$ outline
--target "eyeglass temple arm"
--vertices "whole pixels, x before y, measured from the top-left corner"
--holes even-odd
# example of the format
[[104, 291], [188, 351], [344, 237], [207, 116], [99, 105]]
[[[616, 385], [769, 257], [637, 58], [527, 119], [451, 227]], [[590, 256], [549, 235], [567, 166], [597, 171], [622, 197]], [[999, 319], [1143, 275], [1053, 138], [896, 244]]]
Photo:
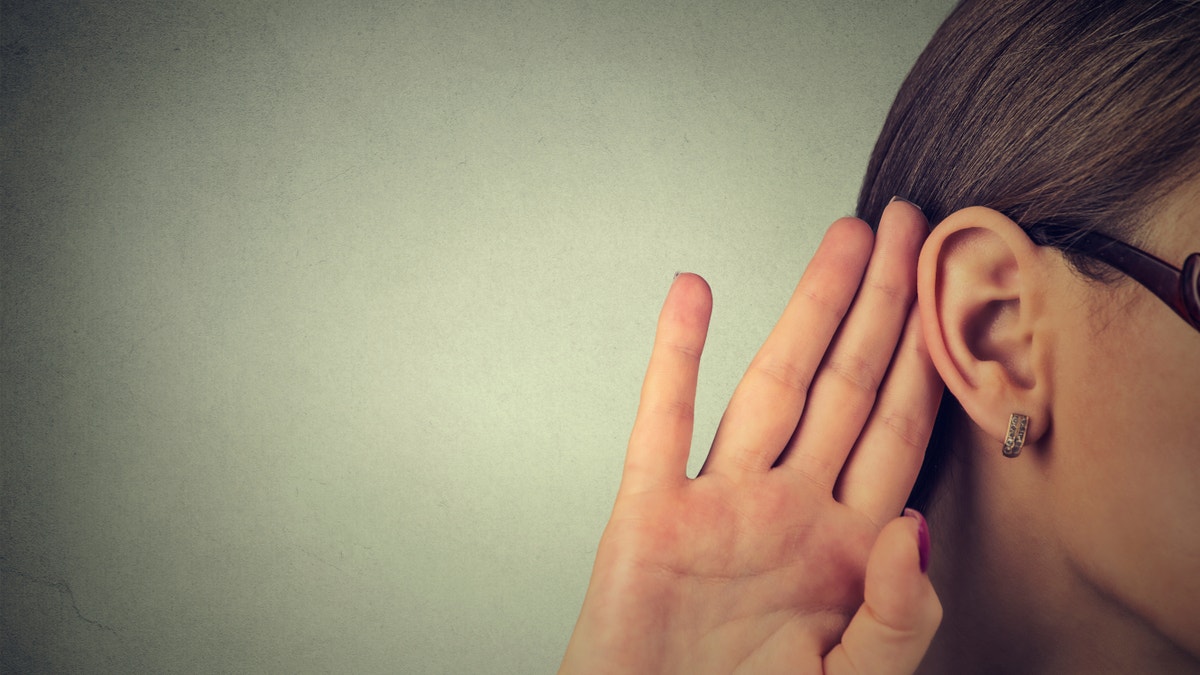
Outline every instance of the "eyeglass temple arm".
[[[1096, 232], [1087, 232], [1079, 235], [1067, 249], [1074, 249], [1103, 261], [1141, 283], [1161, 299], [1186, 321], [1200, 328], [1200, 316], [1193, 316], [1194, 309], [1189, 308], [1183, 292], [1185, 272], [1144, 251]], [[1193, 277], [1197, 272], [1194, 254], [1184, 266]]]

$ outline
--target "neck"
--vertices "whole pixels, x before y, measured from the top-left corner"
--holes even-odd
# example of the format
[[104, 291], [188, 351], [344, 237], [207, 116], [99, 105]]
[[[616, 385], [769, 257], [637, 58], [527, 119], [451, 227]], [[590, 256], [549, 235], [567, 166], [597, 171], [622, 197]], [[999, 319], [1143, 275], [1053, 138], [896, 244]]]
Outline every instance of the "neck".
[[[1037, 507], [1048, 486], [1038, 483], [1039, 468], [1014, 466], [1015, 461], [1045, 462], [1045, 455], [1005, 459], [997, 447], [993, 454], [977, 450], [959, 450], [927, 510], [933, 539], [930, 575], [944, 608], [943, 622], [919, 672], [925, 674], [952, 673], [1092, 673], [1123, 672], [1200, 673], [1200, 663], [1087, 578], [1086, 571], [1057, 541], [1050, 513]], [[981, 448], [990, 440], [977, 430], [965, 448]]]

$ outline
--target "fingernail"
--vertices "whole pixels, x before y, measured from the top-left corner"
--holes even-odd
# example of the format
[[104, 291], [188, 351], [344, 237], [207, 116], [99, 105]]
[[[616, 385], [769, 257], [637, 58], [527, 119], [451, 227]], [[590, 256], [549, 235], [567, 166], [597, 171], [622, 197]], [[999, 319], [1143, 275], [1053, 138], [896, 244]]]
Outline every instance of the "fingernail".
[[682, 272], [680, 271], [678, 271], [674, 273], [673, 279], [677, 279], [680, 274], [682, 274]]
[[[903, 197], [896, 195], [889, 200], [889, 204], [896, 201], [901, 201], [909, 204], [916, 208], [924, 214], [923, 209], [918, 205], [911, 201]], [[928, 222], [928, 226], [931, 232], [934, 227], [934, 223]]]
[[905, 198], [898, 195], [896, 195], [889, 200], [889, 204], [893, 202], [899, 201], [907, 203], [913, 206], [919, 210], [922, 210], [921, 207]]
[[930, 553], [930, 538], [928, 526], [924, 517], [919, 511], [909, 508], [904, 508], [903, 516], [914, 518], [918, 521], [918, 539], [919, 563], [921, 572], [926, 573], [928, 568]]

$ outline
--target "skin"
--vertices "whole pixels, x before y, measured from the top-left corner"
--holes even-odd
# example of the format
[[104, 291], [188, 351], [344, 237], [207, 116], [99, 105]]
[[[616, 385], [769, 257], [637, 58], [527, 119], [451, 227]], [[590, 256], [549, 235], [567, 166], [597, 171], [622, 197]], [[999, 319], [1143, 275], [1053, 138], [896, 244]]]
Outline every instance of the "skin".
[[[691, 274], [675, 280], [663, 308], [614, 512], [601, 540], [592, 579], [560, 673], [913, 673], [995, 673], [1200, 672], [1200, 579], [1196, 574], [1200, 553], [1200, 424], [1195, 413], [1200, 387], [1200, 334], [1136, 283], [1098, 284], [1073, 272], [1058, 251], [1036, 247], [1015, 223], [991, 209], [973, 207], [954, 213], [924, 239], [925, 221], [913, 206], [894, 201], [885, 212], [875, 240], [863, 222], [845, 218], [832, 226], [776, 326], [734, 393], [700, 477], [685, 477], [697, 372], [712, 302], [707, 283]], [[896, 517], [918, 469], [943, 382], [960, 401], [959, 449], [930, 511], [935, 543], [929, 577], [921, 574], [918, 518]], [[1142, 247], [1175, 264], [1200, 246], [1200, 180], [1162, 200]], [[999, 451], [1011, 411], [1030, 415], [1028, 439], [1020, 458], [1004, 458]], [[945, 597], [946, 626], [932, 638], [943, 612], [932, 587]]]
[[[1075, 274], [1056, 251], [1025, 245], [1009, 220], [991, 210], [954, 214], [936, 228], [920, 258], [920, 301], [934, 363], [966, 411], [952, 480], [942, 482], [929, 519], [938, 534], [931, 576], [945, 604], [946, 626], [935, 639], [921, 672], [1200, 672], [1200, 461], [1200, 335], [1154, 295], [1131, 279], [1105, 285]], [[1189, 252], [1200, 250], [1200, 181], [1192, 181], [1164, 199], [1149, 225], [1143, 248], [1178, 267]], [[1010, 411], [1031, 413], [1030, 437], [1020, 458], [1006, 459], [999, 453]]]
[[777, 324], [733, 394], [701, 473], [695, 480], [686, 477], [697, 372], [713, 301], [707, 284], [694, 274], [677, 277], [664, 303], [614, 510], [600, 543], [590, 585], [559, 673], [909, 673], [916, 667], [940, 619], [940, 607], [920, 563], [921, 518], [898, 517], [919, 465], [942, 389], [930, 362], [913, 309], [916, 257], [929, 226], [917, 208], [897, 201], [886, 209], [876, 237], [864, 221], [846, 218], [832, 225]]

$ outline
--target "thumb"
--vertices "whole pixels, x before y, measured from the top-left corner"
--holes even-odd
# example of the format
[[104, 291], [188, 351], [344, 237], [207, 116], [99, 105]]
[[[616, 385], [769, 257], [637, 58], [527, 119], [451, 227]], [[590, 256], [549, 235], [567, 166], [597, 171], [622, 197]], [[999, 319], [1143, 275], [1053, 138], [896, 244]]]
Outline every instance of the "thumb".
[[824, 658], [826, 675], [912, 674], [924, 656], [942, 618], [942, 608], [926, 573], [929, 556], [929, 528], [920, 512], [907, 508], [904, 517], [897, 518], [883, 528], [869, 556], [865, 578], [864, 601], [844, 633], [841, 642]]

